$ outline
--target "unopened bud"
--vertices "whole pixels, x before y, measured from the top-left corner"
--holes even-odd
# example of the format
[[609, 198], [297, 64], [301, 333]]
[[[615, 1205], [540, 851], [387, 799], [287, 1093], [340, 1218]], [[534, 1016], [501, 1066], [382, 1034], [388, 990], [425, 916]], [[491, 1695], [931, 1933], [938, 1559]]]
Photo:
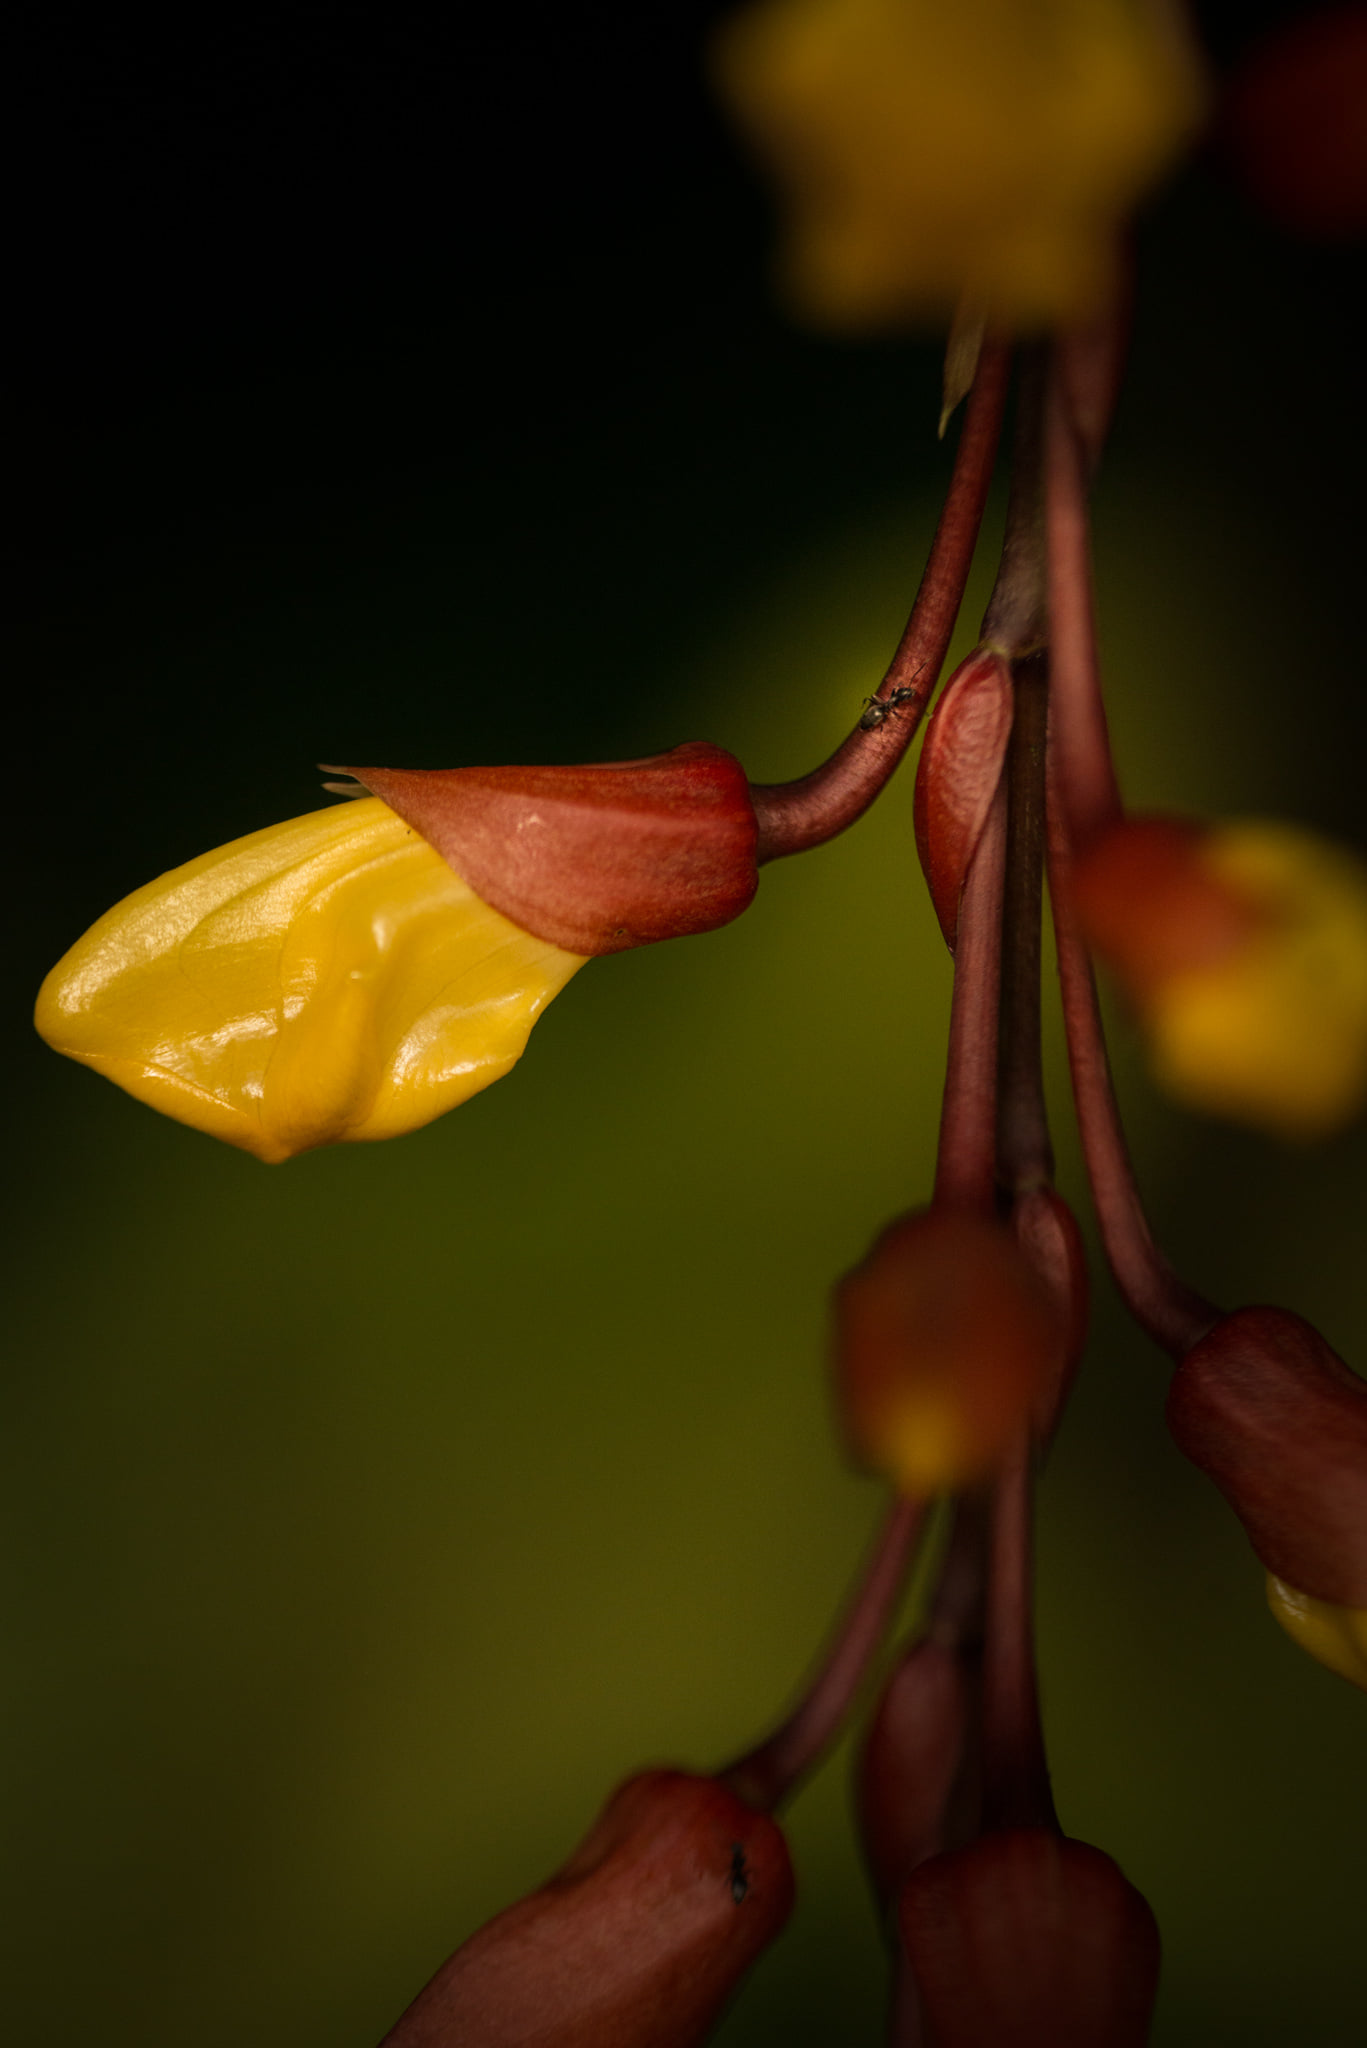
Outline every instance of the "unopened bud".
[[878, 1898], [887, 1902], [914, 1868], [946, 1845], [950, 1806], [971, 1753], [973, 1728], [973, 1678], [958, 1647], [929, 1637], [915, 1646], [898, 1665], [884, 1687], [861, 1754], [856, 1801], [865, 1856]]
[[1357, 1609], [1367, 1608], [1367, 1388], [1308, 1322], [1286, 1310], [1253, 1306], [1227, 1315], [1186, 1355], [1172, 1380], [1167, 1406], [1168, 1425], [1181, 1450], [1216, 1483], [1238, 1515], [1261, 1562], [1277, 1578], [1313, 1599]]
[[979, 648], [962, 663], [946, 685], [927, 728], [916, 776], [914, 815], [918, 851], [938, 920], [951, 952], [955, 949], [960, 899], [967, 871], [985, 824], [1000, 779], [1013, 721], [1013, 693], [1009, 665], [998, 653]]
[[481, 898], [524, 929], [566, 950], [592, 956], [718, 928], [741, 914], [757, 890], [757, 824], [744, 769], [726, 750], [699, 741], [647, 759], [602, 765], [474, 768], [422, 771], [362, 767], [347, 771], [420, 833]]
[[751, 1964], [785, 1924], [793, 1901], [793, 1876], [780, 1828], [713, 1779], [658, 1769], [635, 1777], [619, 1788], [574, 1856], [547, 1884], [493, 1919], [450, 1957], [385, 2039], [382, 2048], [697, 2048]]
[[907, 1495], [922, 1496], [960, 1487], [990, 1471], [1057, 1377], [1067, 1334], [1060, 1311], [1003, 1225], [959, 1210], [934, 1210], [905, 1216], [883, 1233], [863, 1263], [842, 1280], [836, 1294], [835, 1372], [837, 1401], [852, 1449], [860, 1461], [885, 1474]]
[[1151, 1910], [1111, 1858], [1094, 1848], [1043, 1829], [1013, 1829], [985, 1836], [966, 1849], [932, 1858], [912, 1874], [900, 1893], [898, 1916], [905, 1951], [935, 2048], [1139, 2048], [1147, 2041], [1159, 1970], [1159, 1935]]

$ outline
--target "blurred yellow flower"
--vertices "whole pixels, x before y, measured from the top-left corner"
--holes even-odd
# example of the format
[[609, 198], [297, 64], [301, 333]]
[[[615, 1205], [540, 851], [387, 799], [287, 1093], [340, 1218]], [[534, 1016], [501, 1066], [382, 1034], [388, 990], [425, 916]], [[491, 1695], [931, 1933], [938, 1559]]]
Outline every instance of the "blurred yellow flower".
[[1128, 819], [1113, 829], [1077, 864], [1077, 903], [1089, 941], [1119, 976], [1145, 1024], [1157, 1077], [1166, 1088], [1195, 1107], [1301, 1140], [1323, 1136], [1351, 1119], [1367, 1101], [1367, 867], [1347, 852], [1291, 825], [1252, 821], [1203, 829], [1168, 820]]
[[793, 207], [781, 263], [784, 280], [799, 310], [823, 324], [852, 329], [889, 327], [948, 315], [964, 298], [984, 304], [999, 327], [1034, 328], [1083, 320], [1107, 304], [1113, 286], [1116, 232], [1193, 132], [1204, 106], [1199, 65], [1169, 0], [762, 0], [724, 27], [715, 52], [720, 86], [787, 189]]
[[99, 920], [46, 977], [34, 1021], [49, 1045], [91, 1066], [153, 1107], [274, 1163], [324, 1143], [386, 1137], [419, 1127], [500, 1078], [519, 1058], [536, 1017], [583, 963], [583, 957], [533, 937], [486, 905], [428, 843], [375, 797], [326, 809], [247, 836], [174, 870], [134, 893]]
[[1281, 1626], [1302, 1649], [1335, 1673], [1367, 1691], [1367, 1611], [1310, 1598], [1269, 1573], [1267, 1581], [1268, 1606]]

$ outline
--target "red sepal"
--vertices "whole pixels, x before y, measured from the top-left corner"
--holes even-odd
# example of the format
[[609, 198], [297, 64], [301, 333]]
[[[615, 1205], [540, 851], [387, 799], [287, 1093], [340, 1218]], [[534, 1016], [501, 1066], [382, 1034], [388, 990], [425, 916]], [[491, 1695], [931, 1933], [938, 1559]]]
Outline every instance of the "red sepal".
[[1173, 1377], [1167, 1403], [1167, 1423], [1179, 1447], [1225, 1493], [1265, 1568], [1301, 1593], [1335, 1604], [1367, 1609], [1367, 1388], [1307, 1321], [1287, 1310], [1254, 1306], [1225, 1315], [1186, 1356]]
[[597, 955], [718, 928], [747, 908], [757, 888], [757, 825], [744, 771], [732, 754], [701, 741], [644, 760], [576, 766], [466, 768], [424, 771], [358, 767], [346, 771], [421, 834], [481, 898], [522, 928], [570, 952]]
[[1009, 665], [1000, 655], [980, 648], [963, 662], [947, 684], [926, 730], [915, 785], [914, 821], [918, 850], [940, 926], [952, 953], [955, 947], [960, 898], [964, 880], [999, 782], [1013, 720], [1013, 694]]
[[575, 1855], [549, 1882], [490, 1921], [448, 1960], [380, 2046], [385, 2048], [682, 2048], [701, 2045], [744, 1973], [784, 1924], [792, 1907], [793, 1877], [785, 1840], [775, 1821], [749, 1807], [715, 1779], [656, 1769], [620, 1786]]

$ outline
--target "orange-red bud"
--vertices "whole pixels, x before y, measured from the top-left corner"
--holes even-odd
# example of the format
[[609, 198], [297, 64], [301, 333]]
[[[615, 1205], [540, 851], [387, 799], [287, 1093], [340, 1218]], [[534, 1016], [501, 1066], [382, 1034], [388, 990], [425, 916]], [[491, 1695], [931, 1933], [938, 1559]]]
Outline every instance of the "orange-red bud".
[[1068, 1333], [1058, 1307], [1004, 1226], [960, 1210], [934, 1210], [905, 1216], [883, 1233], [864, 1262], [841, 1282], [836, 1295], [835, 1375], [838, 1405], [856, 1458], [890, 1477], [905, 1493], [922, 1496], [956, 1488], [990, 1471], [1057, 1377]]
[[1314, 1599], [1354, 1608], [1367, 1607], [1367, 1388], [1307, 1321], [1278, 1307], [1241, 1308], [1222, 1318], [1183, 1360], [1172, 1380], [1167, 1406], [1168, 1425], [1181, 1450], [1213, 1479], [1237, 1513], [1259, 1558], [1274, 1576]]
[[962, 663], [946, 685], [925, 733], [915, 786], [914, 821], [919, 856], [946, 943], [954, 951], [962, 886], [999, 782], [1013, 720], [1013, 693], [1009, 665], [999, 654], [979, 648]]
[[951, 1802], [969, 1756], [973, 1732], [973, 1681], [960, 1649], [931, 1637], [916, 1645], [901, 1661], [884, 1687], [860, 1757], [857, 1803], [865, 1855], [879, 1899], [889, 1900], [914, 1868], [944, 1847]]
[[966, 1849], [933, 1858], [914, 1872], [901, 1891], [898, 1914], [903, 1943], [935, 2048], [1139, 2048], [1147, 2041], [1159, 1970], [1159, 1935], [1151, 1910], [1111, 1858], [1094, 1848], [1043, 1829], [1018, 1829], [987, 1835]]
[[347, 771], [421, 834], [482, 899], [524, 929], [569, 951], [593, 956], [717, 928], [745, 910], [757, 890], [757, 824], [744, 769], [726, 750], [699, 741], [644, 760], [596, 765], [474, 768], [424, 771], [364, 767]]
[[787, 1920], [793, 1900], [793, 1876], [784, 1837], [773, 1820], [749, 1807], [715, 1779], [656, 1769], [630, 1779], [614, 1793], [593, 1829], [569, 1861], [548, 1883], [489, 1922], [448, 1960], [386, 2038], [381, 2048], [579, 2048], [692, 2048], [702, 2042], [745, 1972]]

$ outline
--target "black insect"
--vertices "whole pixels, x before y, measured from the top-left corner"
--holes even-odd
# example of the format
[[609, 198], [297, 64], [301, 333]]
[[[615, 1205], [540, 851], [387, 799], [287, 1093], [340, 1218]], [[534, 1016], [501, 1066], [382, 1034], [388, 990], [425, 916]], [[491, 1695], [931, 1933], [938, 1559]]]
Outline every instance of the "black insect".
[[884, 697], [871, 697], [866, 700], [866, 706], [859, 722], [860, 729], [866, 731], [880, 728], [891, 714], [919, 694], [914, 686], [900, 686]]
[[731, 1848], [730, 1887], [733, 1900], [738, 1904], [742, 1903], [748, 1895], [749, 1879], [745, 1855], [741, 1844], [732, 1843]]

